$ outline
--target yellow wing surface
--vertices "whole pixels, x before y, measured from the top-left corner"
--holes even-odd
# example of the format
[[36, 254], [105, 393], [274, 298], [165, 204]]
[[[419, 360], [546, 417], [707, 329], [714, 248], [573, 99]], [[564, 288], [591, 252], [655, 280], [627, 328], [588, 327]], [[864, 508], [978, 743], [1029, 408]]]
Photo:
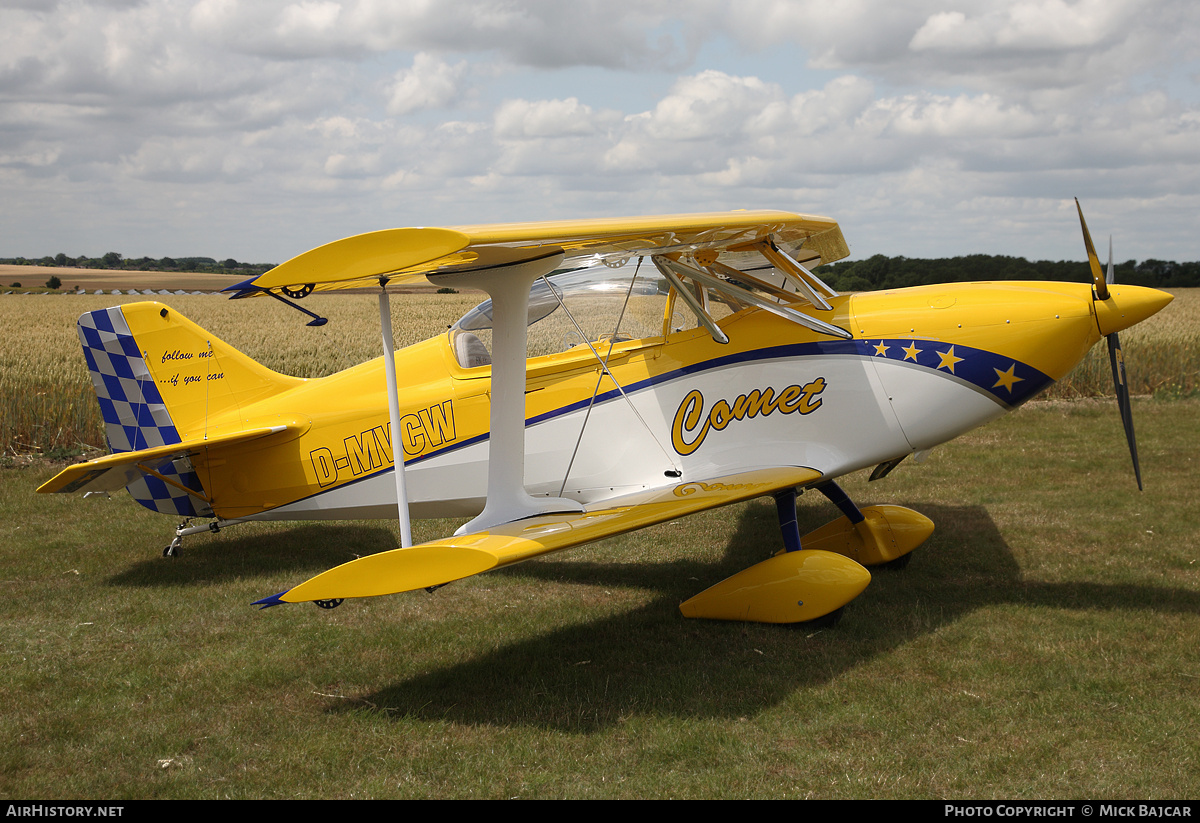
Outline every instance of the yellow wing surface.
[[647, 493], [624, 496], [606, 502], [602, 508], [581, 513], [533, 517], [484, 531], [375, 554], [341, 565], [287, 591], [258, 602], [262, 605], [384, 595], [431, 587], [563, 549], [613, 536], [709, 509], [743, 501], [784, 489], [808, 485], [822, 477], [820, 471], [802, 467], [761, 469], [677, 485]]
[[796, 249], [800, 260], [816, 265], [844, 258], [849, 252], [835, 219], [770, 210], [728, 212], [426, 228], [407, 228], [376, 231], [335, 241], [300, 255], [244, 284], [260, 290], [311, 285], [317, 290], [357, 288], [379, 285], [379, 278], [386, 275], [394, 285], [409, 284], [437, 271], [483, 268], [520, 261], [526, 255], [544, 254], [547, 247], [561, 248], [568, 258], [597, 255], [614, 260], [642, 254], [664, 254], [705, 249], [724, 249], [734, 253], [767, 238]]
[[119, 490], [145, 474], [152, 474], [169, 483], [175, 482], [158, 474], [157, 470], [174, 460], [198, 455], [207, 450], [244, 443], [289, 431], [299, 433], [307, 424], [290, 423], [283, 425], [257, 427], [220, 435], [197, 438], [182, 442], [135, 451], [119, 452], [68, 467], [37, 489], [38, 493], [68, 493]]

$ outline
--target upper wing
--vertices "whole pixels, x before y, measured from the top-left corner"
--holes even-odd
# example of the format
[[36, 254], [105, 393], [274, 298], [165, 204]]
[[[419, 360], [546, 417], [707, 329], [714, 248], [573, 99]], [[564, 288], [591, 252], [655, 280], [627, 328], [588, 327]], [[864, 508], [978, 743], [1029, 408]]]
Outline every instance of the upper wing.
[[479, 269], [518, 262], [528, 255], [544, 255], [547, 247], [561, 248], [569, 258], [594, 255], [619, 259], [641, 254], [663, 254], [711, 249], [726, 250], [728, 254], [751, 253], [753, 245], [767, 238], [782, 246], [789, 246], [799, 262], [816, 265], [844, 258], [849, 252], [837, 223], [831, 218], [778, 211], [757, 210], [731, 212], [429, 228], [390, 229], [345, 238], [308, 251], [235, 288], [253, 291], [310, 284], [317, 290], [356, 288], [379, 285], [378, 278], [386, 275], [394, 285], [420, 280], [427, 274], [462, 268]]
[[742, 501], [784, 489], [807, 485], [821, 478], [821, 471], [802, 467], [782, 467], [755, 470], [697, 481], [605, 501], [602, 508], [574, 514], [538, 516], [483, 531], [375, 554], [338, 566], [287, 591], [261, 601], [260, 605], [382, 595], [436, 586], [548, 553], [660, 523], [707, 509]]

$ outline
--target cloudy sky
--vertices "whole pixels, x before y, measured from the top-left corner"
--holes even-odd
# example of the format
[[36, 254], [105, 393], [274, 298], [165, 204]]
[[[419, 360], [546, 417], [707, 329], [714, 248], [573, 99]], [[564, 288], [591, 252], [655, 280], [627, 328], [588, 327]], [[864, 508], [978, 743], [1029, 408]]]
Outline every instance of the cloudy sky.
[[202, 255], [273, 263], [342, 236], [388, 227], [758, 208], [825, 214], [839, 219], [856, 259], [878, 253], [919, 257], [981, 252], [1050, 259], [1083, 259], [1072, 196], [1080, 197], [1099, 246], [1113, 233], [1117, 258], [1200, 260], [1200, 4], [1192, 0], [688, 0], [0, 0], [0, 255]]

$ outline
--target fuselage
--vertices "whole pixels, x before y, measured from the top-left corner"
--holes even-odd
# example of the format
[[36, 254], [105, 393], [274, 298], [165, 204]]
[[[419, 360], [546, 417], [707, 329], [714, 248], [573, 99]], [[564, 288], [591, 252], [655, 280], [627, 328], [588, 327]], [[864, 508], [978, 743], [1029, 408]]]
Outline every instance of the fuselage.
[[[756, 308], [743, 308], [718, 321], [730, 342], [721, 344], [700, 327], [615, 342], [595, 340], [527, 361], [525, 485], [531, 494], [573, 498], [587, 507], [632, 492], [762, 467], [805, 466], [834, 477], [943, 443], [1016, 407], [1065, 375], [1109, 327], [1136, 322], [1164, 305], [1162, 292], [1125, 286], [1126, 305], [1155, 303], [1137, 318], [1098, 321], [1089, 285], [1054, 283], [979, 283], [923, 287], [836, 297], [829, 312], [806, 307], [806, 313], [851, 332], [852, 340], [836, 340]], [[397, 501], [381, 358], [332, 376], [307, 381], [212, 419], [216, 426], [285, 420], [300, 423], [287, 432], [232, 449], [215, 449], [191, 461], [218, 517], [277, 519], [393, 518]], [[401, 413], [399, 436], [404, 448], [411, 509], [414, 517], [469, 516], [480, 512], [487, 494], [490, 365], [463, 365], [451, 335], [443, 335], [396, 353]]]

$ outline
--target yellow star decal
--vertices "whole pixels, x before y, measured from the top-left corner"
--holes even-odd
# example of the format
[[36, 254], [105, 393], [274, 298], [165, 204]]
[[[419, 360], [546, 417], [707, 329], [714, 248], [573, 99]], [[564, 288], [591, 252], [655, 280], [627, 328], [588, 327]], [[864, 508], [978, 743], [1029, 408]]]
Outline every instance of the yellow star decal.
[[917, 356], [922, 350], [916, 348], [915, 341], [911, 342], [909, 347], [905, 347], [902, 349], [905, 353], [905, 360], [911, 360], [915, 362], [917, 361]]
[[874, 347], [878, 356], [886, 356], [886, 352], [890, 347], [886, 346], [882, 339], [879, 344], [875, 345]]
[[953, 346], [946, 352], [936, 352], [941, 360], [936, 369], [946, 368], [953, 374], [955, 365], [964, 359], [955, 356]]
[[1009, 369], [1003, 372], [997, 368], [992, 367], [996, 373], [998, 378], [996, 382], [992, 387], [993, 388], [1004, 386], [1011, 394], [1015, 383], [1023, 380], [1024, 378], [1015, 376], [1015, 361]]

